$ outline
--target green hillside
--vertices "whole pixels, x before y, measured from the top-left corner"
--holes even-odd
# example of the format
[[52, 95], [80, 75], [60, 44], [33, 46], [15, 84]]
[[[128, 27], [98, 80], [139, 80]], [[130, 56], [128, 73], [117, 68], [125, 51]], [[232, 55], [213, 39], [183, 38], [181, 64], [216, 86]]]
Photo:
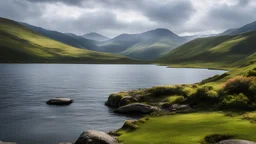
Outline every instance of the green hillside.
[[101, 63], [136, 63], [139, 61], [132, 60], [126, 57], [121, 56], [117, 55], [99, 52], [95, 52], [87, 50], [75, 48], [73, 47], [56, 41], [41, 35], [29, 29], [18, 23], [4, 18], [0, 18], [0, 62], [5, 63], [3, 62], [18, 63], [32, 63], [36, 62], [45, 63]]
[[229, 68], [234, 67], [238, 67], [242, 65], [253, 64], [256, 60], [256, 31], [245, 33], [237, 35], [227, 36], [222, 36], [206, 38], [200, 38], [187, 43], [177, 48], [158, 60], [159, 63], [166, 64], [177, 64], [185, 66], [202, 67], [216, 68], [222, 67]]

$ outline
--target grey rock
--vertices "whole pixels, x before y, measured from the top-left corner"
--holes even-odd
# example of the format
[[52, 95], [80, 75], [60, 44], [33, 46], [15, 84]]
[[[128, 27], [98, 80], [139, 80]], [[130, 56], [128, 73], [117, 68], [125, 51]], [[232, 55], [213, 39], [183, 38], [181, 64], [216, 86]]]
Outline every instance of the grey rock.
[[59, 142], [61, 143], [57, 143], [60, 144], [74, 144], [70, 142]]
[[115, 110], [115, 112], [120, 113], [139, 113], [148, 114], [154, 111], [160, 111], [160, 109], [156, 107], [151, 106], [146, 104], [138, 103], [133, 103], [131, 104], [130, 104], [120, 107]]
[[219, 144], [256, 144], [255, 142], [245, 140], [241, 140], [232, 139], [228, 140], [224, 140], [219, 142]]
[[0, 144], [18, 144], [15, 142], [4, 142], [0, 141]]
[[191, 112], [194, 110], [189, 106], [191, 105], [188, 105], [184, 104], [186, 105], [173, 104], [171, 108], [172, 111], [175, 111], [179, 113], [184, 113]]
[[51, 98], [53, 99], [49, 99], [46, 103], [50, 105], [68, 105], [72, 103], [74, 101], [69, 98]]
[[109, 135], [103, 132], [94, 130], [89, 130], [84, 132], [83, 132], [75, 143], [76, 144], [118, 144], [117, 140]]
[[120, 101], [119, 107], [120, 106], [122, 106], [133, 103], [138, 102], [137, 99], [133, 98], [135, 97], [128, 96], [123, 97]]

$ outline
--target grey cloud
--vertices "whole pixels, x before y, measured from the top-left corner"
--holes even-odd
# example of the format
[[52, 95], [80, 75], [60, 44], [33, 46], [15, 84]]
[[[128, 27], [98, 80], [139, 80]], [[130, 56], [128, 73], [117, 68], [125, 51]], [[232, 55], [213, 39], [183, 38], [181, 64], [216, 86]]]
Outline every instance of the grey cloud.
[[180, 0], [178, 1], [172, 1], [165, 3], [161, 3], [159, 4], [155, 2], [156, 3], [148, 3], [145, 11], [144, 10], [145, 15], [149, 17], [151, 20], [159, 22], [169, 23], [173, 25], [176, 24], [180, 24], [187, 20], [193, 15], [195, 11], [190, 1]]
[[16, 0], [7, 0], [5, 1], [0, 1], [0, 17], [3, 17], [13, 19], [18, 21], [22, 21], [24, 20], [38, 18], [41, 14], [42, 13], [41, 8], [36, 5], [31, 6], [28, 2], [24, 1]]
[[[249, 23], [247, 22], [255, 21], [255, 17], [256, 9], [255, 7], [250, 7], [247, 5], [249, 2], [249, 0], [243, 0], [243, 2], [240, 1], [237, 5], [222, 5], [214, 8], [210, 10], [206, 18], [207, 23], [211, 25], [213, 26], [211, 27], [225, 28], [229, 27], [230, 28], [234, 27], [238, 27], [242, 25]], [[212, 24], [209, 23], [213, 22], [212, 23]]]
[[41, 3], [54, 3], [58, 2], [66, 4], [74, 5], [78, 5], [78, 6], [85, 0], [26, 0], [30, 2]]

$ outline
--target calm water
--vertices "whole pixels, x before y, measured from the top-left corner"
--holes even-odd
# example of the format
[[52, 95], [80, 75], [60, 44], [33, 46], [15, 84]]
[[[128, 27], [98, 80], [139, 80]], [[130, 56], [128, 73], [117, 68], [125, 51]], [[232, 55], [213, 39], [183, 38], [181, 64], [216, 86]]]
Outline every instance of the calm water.
[[[104, 105], [110, 93], [154, 86], [158, 85], [194, 83], [211, 76], [224, 73], [224, 71], [217, 70], [197, 69], [175, 69], [151, 65], [98, 65], [54, 64], [0, 64], [0, 140], [5, 141], [14, 141], [20, 144], [56, 144], [57, 142], [68, 141], [74, 142], [78, 137], [82, 131], [91, 129], [107, 131], [119, 128], [128, 117], [117, 115]], [[69, 106], [49, 106], [44, 102], [53, 97], [68, 97], [73, 99], [74, 103]]]

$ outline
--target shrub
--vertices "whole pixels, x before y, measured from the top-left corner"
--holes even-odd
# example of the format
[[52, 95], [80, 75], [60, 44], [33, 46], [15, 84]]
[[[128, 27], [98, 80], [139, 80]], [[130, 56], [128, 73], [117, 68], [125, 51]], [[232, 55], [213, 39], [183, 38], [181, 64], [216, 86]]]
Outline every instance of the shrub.
[[215, 91], [213, 87], [209, 86], [204, 86], [199, 88], [198, 88], [196, 92], [193, 96], [189, 97], [188, 102], [193, 105], [200, 104], [205, 104], [209, 103], [213, 104], [218, 102], [218, 96], [219, 96], [217, 91], [216, 90]]
[[183, 96], [179, 96], [176, 95], [168, 97], [163, 101], [166, 102], [167, 102], [171, 104], [178, 104], [183, 102], [184, 101], [184, 97]]
[[256, 123], [256, 112], [255, 111], [253, 112], [248, 112], [243, 115], [243, 118], [247, 120], [249, 120], [253, 123]]
[[[224, 91], [228, 94], [236, 94], [243, 93], [247, 95], [250, 95], [256, 93], [254, 92], [253, 91], [249, 89], [252, 84], [253, 86], [256, 82], [256, 77], [249, 77], [237, 76], [237, 77], [229, 79], [225, 84], [224, 89]], [[252, 86], [251, 89], [254, 89]]]
[[250, 105], [247, 103], [249, 103], [249, 99], [242, 93], [238, 94], [237, 96], [237, 94], [224, 96], [223, 101], [222, 99], [221, 106], [224, 108], [240, 109], [251, 109]]
[[256, 70], [251, 70], [247, 73], [247, 77], [249, 77], [256, 76]]
[[149, 89], [149, 93], [150, 91], [151, 95], [156, 96], [169, 95], [174, 94], [174, 89], [176, 89], [176, 87], [175, 86], [171, 86], [167, 87], [161, 86], [163, 87], [151, 87], [153, 88]]
[[231, 139], [235, 137], [231, 135], [219, 134], [211, 134], [213, 135], [209, 135], [205, 137], [205, 141], [208, 143], [217, 143], [223, 140]]

